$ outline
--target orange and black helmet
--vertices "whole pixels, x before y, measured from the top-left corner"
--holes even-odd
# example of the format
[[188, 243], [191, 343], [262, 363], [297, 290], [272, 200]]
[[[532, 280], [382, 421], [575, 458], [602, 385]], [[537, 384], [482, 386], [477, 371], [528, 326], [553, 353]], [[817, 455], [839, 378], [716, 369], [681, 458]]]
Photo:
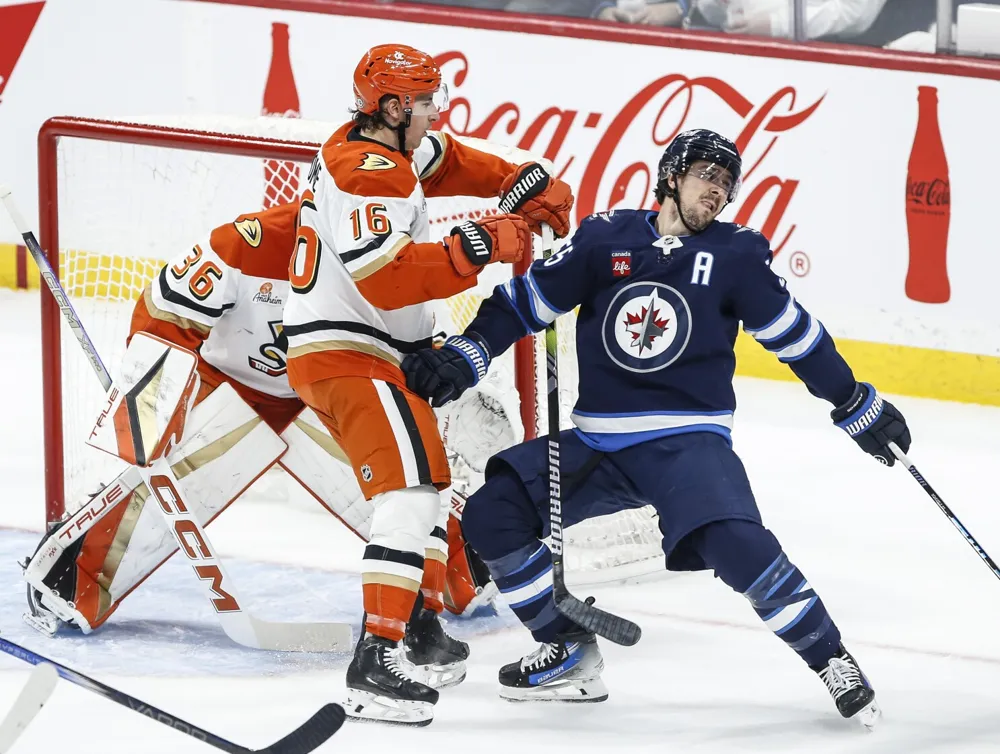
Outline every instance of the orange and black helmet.
[[354, 86], [355, 106], [360, 113], [371, 114], [378, 112], [380, 99], [385, 95], [397, 95], [404, 109], [411, 109], [414, 98], [418, 95], [437, 92], [442, 88], [440, 68], [430, 55], [405, 45], [397, 44], [386, 44], [372, 47], [360, 61], [354, 73]]

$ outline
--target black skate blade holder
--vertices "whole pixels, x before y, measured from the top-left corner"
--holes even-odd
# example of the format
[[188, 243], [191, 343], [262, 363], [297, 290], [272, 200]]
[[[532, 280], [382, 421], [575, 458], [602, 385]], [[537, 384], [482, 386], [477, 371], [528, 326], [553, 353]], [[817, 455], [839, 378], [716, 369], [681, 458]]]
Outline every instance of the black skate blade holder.
[[554, 599], [559, 612], [583, 628], [621, 646], [634, 646], [641, 637], [641, 628], [635, 623], [627, 619], [602, 610], [593, 606], [594, 598], [589, 596], [584, 602], [564, 590], [555, 592]]

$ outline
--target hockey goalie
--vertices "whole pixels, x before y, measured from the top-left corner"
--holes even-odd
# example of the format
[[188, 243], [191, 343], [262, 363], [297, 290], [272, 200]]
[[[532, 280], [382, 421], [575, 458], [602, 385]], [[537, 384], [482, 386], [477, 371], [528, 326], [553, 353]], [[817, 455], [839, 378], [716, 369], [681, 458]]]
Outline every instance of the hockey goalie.
[[[184, 424], [170, 429], [181, 440], [165, 455], [200, 523], [208, 524], [269, 468], [278, 464], [355, 533], [368, 540], [373, 506], [364, 499], [339, 446], [288, 385], [286, 370], [287, 341], [282, 328], [282, 311], [288, 297], [288, 266], [297, 230], [297, 204], [288, 204], [238, 218], [213, 230], [207, 238], [164, 266], [143, 292], [134, 308], [124, 365], [136, 365], [151, 338], [197, 352], [197, 384], [191, 392], [194, 408], [179, 407]], [[178, 549], [174, 538], [158, 512], [145, 505], [146, 488], [133, 466], [112, 480], [92, 480], [99, 490], [49, 532], [24, 565], [30, 611], [24, 616], [30, 625], [51, 636], [63, 625], [89, 634], [107, 621], [125, 598]], [[448, 523], [449, 552], [437, 551], [430, 556], [447, 563], [446, 604], [453, 613], [471, 609], [491, 595], [488, 574], [462, 539], [456, 515]], [[483, 448], [481, 436], [468, 444], [469, 452], [463, 457], [463, 414], [489, 418], [488, 434], [510, 445], [510, 424], [502, 404], [488, 390], [459, 411], [442, 415], [442, 426], [452, 426], [455, 464], [481, 466], [492, 447]], [[415, 623], [406, 638], [409, 659], [419, 661], [426, 632], [440, 631], [435, 613]], [[458, 515], [465, 496], [456, 492], [453, 508]], [[170, 415], [171, 406], [153, 406], [153, 410]]]

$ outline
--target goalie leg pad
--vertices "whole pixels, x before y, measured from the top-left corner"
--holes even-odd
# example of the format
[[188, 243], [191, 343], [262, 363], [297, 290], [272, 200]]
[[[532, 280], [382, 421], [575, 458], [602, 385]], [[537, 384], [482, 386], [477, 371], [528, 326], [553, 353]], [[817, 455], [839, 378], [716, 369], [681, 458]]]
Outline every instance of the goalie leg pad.
[[[75, 624], [86, 634], [106, 622], [124, 598], [176, 551], [176, 543], [161, 514], [145, 505], [149, 493], [136, 468], [131, 467], [49, 535], [26, 566], [24, 577], [30, 586], [39, 590], [41, 605], [66, 622]], [[192, 410], [188, 418], [184, 442], [165, 459], [177, 477], [183, 479], [186, 503], [203, 525], [211, 521], [262, 474], [286, 450], [283, 442], [237, 394], [230, 384], [223, 384]]]
[[193, 352], [162, 339], [139, 331], [132, 338], [123, 357], [119, 378], [113, 383], [106, 396], [106, 403], [99, 414], [86, 442], [93, 447], [118, 456], [130, 464], [146, 466], [169, 452], [181, 438], [188, 412], [198, 392], [197, 356]]
[[370, 533], [370, 521], [373, 511], [373, 503], [365, 498], [359, 486], [347, 455], [312, 409], [305, 408], [280, 435], [288, 448], [278, 463], [323, 506], [363, 539], [368, 541]]
[[281, 398], [270, 395], [246, 386], [225, 374], [203, 360], [197, 365], [201, 383], [198, 394], [198, 403], [222, 384], [230, 384], [241, 398], [277, 433], [281, 434], [304, 408], [302, 401], [296, 398]]
[[487, 566], [472, 547], [466, 541], [461, 523], [467, 497], [453, 490], [447, 526], [448, 554], [445, 587], [445, 607], [454, 614], [472, 614], [481, 606], [493, 603], [499, 593]]
[[365, 550], [362, 566], [362, 579], [367, 632], [395, 641], [402, 639], [423, 575], [425, 549], [428, 535], [437, 520], [441, 505], [439, 494], [434, 487], [424, 485], [380, 494], [373, 498], [374, 511], [371, 529], [371, 539]]
[[24, 565], [23, 577], [28, 585], [29, 612], [23, 617], [28, 624], [46, 634], [53, 635], [62, 623], [80, 629], [86, 634], [103, 623], [117, 607], [108, 590], [123, 550], [116, 546], [118, 531], [132, 531], [128, 522], [133, 520], [137, 506], [142, 508], [133, 491], [142, 487], [142, 480], [135, 467], [130, 467], [104, 487], [74, 513], [45, 535], [34, 553]]

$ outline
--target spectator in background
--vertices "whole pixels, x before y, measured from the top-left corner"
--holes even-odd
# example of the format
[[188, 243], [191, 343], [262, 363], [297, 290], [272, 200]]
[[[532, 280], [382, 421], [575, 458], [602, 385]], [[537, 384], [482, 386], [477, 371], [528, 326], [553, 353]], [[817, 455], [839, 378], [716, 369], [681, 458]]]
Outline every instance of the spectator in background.
[[544, 15], [576, 17], [662, 26], [679, 26], [691, 0], [617, 0], [532, 0], [405, 0], [409, 2], [422, 5], [435, 5], [490, 10], [499, 10]]
[[645, 25], [676, 27], [681, 25], [689, 11], [689, 4], [695, 0], [618, 0], [612, 3], [606, 0], [597, 7], [594, 17], [604, 20], [608, 20]]
[[[651, 26], [714, 29], [736, 34], [790, 38], [794, 35], [790, 0], [401, 0], [411, 3], [583, 18]], [[934, 53], [936, 47], [935, 21], [937, 0], [806, 0], [806, 32], [807, 39], [840, 42]], [[953, 20], [960, 5], [972, 2], [1000, 5], [1000, 0], [953, 0]]]
[[[885, 9], [872, 27], [857, 43], [910, 51], [932, 53], [936, 51], [936, 34], [937, 0], [887, 0]], [[952, 15], [952, 24], [956, 21], [960, 6], [974, 2], [987, 5], [1000, 5], [1000, 0], [953, 0]]]
[[[790, 0], [697, 0], [697, 10], [709, 24], [730, 33], [788, 38], [794, 35]], [[872, 25], [885, 4], [886, 0], [806, 0], [806, 34], [809, 39], [832, 39], [848, 41], [865, 33]]]

